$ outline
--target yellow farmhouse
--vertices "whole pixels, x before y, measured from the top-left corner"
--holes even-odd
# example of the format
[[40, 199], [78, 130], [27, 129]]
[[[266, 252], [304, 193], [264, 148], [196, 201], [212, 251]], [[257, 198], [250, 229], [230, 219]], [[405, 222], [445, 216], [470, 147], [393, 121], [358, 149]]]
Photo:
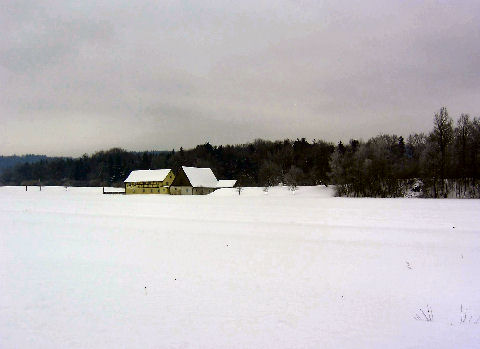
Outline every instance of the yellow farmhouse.
[[160, 169], [156, 170], [138, 170], [132, 171], [125, 181], [125, 194], [169, 194], [169, 187], [172, 183], [175, 177], [171, 169]]

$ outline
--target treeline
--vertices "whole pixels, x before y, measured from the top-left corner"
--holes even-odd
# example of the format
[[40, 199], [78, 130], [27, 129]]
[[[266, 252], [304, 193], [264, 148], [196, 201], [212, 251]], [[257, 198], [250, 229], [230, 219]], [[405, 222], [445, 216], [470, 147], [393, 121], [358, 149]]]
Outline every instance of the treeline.
[[401, 136], [391, 135], [382, 135], [372, 138], [366, 142], [352, 140], [346, 145], [339, 143], [332, 156], [331, 165], [331, 178], [337, 189], [337, 194], [341, 196], [370, 197], [397, 197], [407, 195], [409, 191], [418, 191], [425, 197], [480, 197], [480, 118], [471, 118], [466, 114], [461, 114], [455, 125], [446, 108], [442, 108], [435, 114], [433, 130], [428, 134], [423, 133], [410, 135], [406, 141]]
[[38, 161], [47, 159], [47, 155], [41, 155], [25, 154], [27, 155], [16, 156], [18, 155], [6, 156], [1, 156], [0, 154], [0, 174], [4, 170], [8, 168], [14, 167], [15, 165], [29, 162], [30, 163], [36, 162]]
[[211, 167], [219, 179], [237, 179], [241, 186], [270, 186], [283, 182], [298, 185], [328, 183], [329, 163], [335, 145], [321, 141], [310, 142], [304, 139], [277, 141], [255, 140], [254, 142], [240, 145], [214, 146], [209, 143], [198, 145], [194, 149], [162, 152], [155, 151], [137, 152], [129, 152], [118, 148], [98, 152], [90, 156], [86, 155], [76, 159], [68, 158], [42, 160], [35, 163], [25, 163], [5, 171], [0, 178], [2, 183], [8, 185], [35, 185], [39, 183], [43, 185], [92, 186], [110, 185], [123, 187], [123, 181], [132, 170], [145, 169], [172, 168], [175, 172], [182, 166]]
[[455, 123], [444, 107], [434, 115], [433, 130], [429, 133], [412, 134], [406, 139], [396, 135], [380, 135], [365, 141], [352, 139], [346, 145], [341, 142], [337, 144], [316, 140], [309, 142], [304, 138], [295, 140], [271, 141], [258, 139], [250, 143], [238, 145], [214, 146], [208, 143], [186, 150], [130, 152], [117, 148], [77, 158], [47, 158], [34, 163], [23, 163], [4, 171], [0, 178], [1, 183], [11, 185], [26, 185], [30, 184], [80, 186], [101, 186], [106, 185], [123, 186], [123, 181], [132, 170], [143, 169], [172, 168], [175, 172], [182, 166], [211, 167], [219, 179], [237, 179], [240, 186], [271, 186], [281, 183], [292, 186], [302, 185], [335, 184], [338, 195], [361, 197], [397, 197], [416, 192], [425, 197], [480, 197], [480, 118], [462, 114]]

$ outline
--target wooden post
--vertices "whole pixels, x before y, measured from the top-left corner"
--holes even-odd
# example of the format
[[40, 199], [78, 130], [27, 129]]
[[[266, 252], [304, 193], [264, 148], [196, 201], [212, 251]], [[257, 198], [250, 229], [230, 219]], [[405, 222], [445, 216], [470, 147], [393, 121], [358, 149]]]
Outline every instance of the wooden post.
[[25, 189], [27, 191], [29, 190], [27, 189], [28, 187], [26, 184]]

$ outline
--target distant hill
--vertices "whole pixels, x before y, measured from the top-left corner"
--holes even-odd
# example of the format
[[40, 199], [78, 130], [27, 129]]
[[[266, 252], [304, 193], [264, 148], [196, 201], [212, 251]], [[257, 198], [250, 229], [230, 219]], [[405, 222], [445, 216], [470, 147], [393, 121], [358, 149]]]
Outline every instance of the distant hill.
[[42, 155], [26, 154], [28, 155], [23, 155], [19, 156], [15, 155], [11, 156], [0, 156], [0, 175], [6, 168], [11, 168], [18, 164], [29, 163], [34, 163], [42, 160], [46, 160], [48, 158], [46, 155]]

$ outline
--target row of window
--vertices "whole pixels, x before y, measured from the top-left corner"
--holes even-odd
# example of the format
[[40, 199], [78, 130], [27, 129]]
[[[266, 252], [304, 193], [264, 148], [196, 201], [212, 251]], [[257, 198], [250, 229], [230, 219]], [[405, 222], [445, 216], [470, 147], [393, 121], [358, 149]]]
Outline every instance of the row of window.
[[141, 183], [143, 182], [133, 183], [127, 183], [126, 186], [129, 187], [151, 188], [155, 188], [163, 186], [167, 186], [171, 183], [167, 181], [162, 186], [162, 182], [149, 182]]
[[[146, 190], [145, 188], [137, 191], [140, 193], [147, 193], [145, 192], [155, 193], [166, 192], [166, 188], [158, 189], [150, 189], [150, 191], [148, 191], [148, 187]], [[214, 190], [203, 189], [203, 188], [199, 190], [196, 192], [199, 194], [206, 194], [211, 192]], [[182, 189], [172, 188], [172, 191], [175, 193], [180, 193]], [[185, 193], [189, 193], [190, 192], [190, 188], [185, 188]], [[133, 188], [132, 193], [136, 193], [136, 190], [134, 189]]]
[[[150, 193], [155, 193], [153, 192], [160, 193], [161, 191], [161, 189], [150, 189]], [[146, 189], [142, 189], [141, 193], [146, 193]], [[136, 192], [135, 188], [133, 191], [132, 189], [132, 193], [136, 193]], [[164, 189], [162, 189], [162, 192], [166, 192], [166, 190]], [[140, 192], [140, 191], [141, 190], [137, 191]], [[147, 191], [148, 193], [148, 190]]]

